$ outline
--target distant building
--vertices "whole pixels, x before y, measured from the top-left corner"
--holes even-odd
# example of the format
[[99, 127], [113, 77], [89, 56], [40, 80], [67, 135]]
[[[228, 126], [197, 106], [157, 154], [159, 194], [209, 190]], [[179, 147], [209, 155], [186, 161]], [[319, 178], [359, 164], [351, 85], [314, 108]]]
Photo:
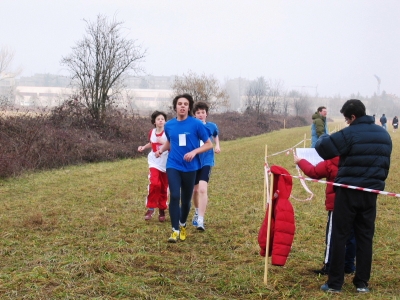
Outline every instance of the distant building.
[[[136, 89], [171, 89], [172, 86], [176, 77], [177, 76], [154, 76], [148, 75], [146, 76], [128, 76], [125, 80], [125, 84], [127, 88]], [[50, 74], [36, 74], [28, 77], [21, 77], [17, 79], [16, 84], [22, 86], [31, 86], [54, 87], [69, 87], [71, 79], [67, 76]]]
[[126, 109], [132, 111], [136, 111], [142, 113], [157, 110], [155, 109], [161, 110], [168, 111], [172, 101], [173, 97], [173, 91], [169, 89], [126, 89], [124, 92], [123, 97], [115, 101], [114, 103], [117, 107]]
[[[117, 107], [137, 111], [145, 111], [159, 109], [167, 109], [171, 102], [172, 98], [172, 90], [135, 89], [125, 89], [122, 94], [122, 96], [114, 100], [114, 103]], [[16, 86], [16, 97], [15, 104], [24, 107], [43, 107], [52, 108], [60, 105], [73, 94], [73, 90], [71, 88], [59, 87], [48, 87], [26, 86]]]
[[67, 87], [70, 83], [70, 78], [66, 76], [57, 75], [49, 74], [36, 74], [33, 76], [25, 77], [21, 77], [17, 79], [16, 84], [19, 86], [26, 86], [47, 87]]
[[[127, 88], [122, 91], [122, 96], [114, 100], [114, 104], [118, 107], [141, 112], [146, 112], [151, 110], [160, 109], [167, 110], [172, 100], [172, 90], [170, 89], [176, 76], [145, 76], [143, 77], [130, 77], [126, 79], [125, 84]], [[16, 90], [15, 105], [26, 107], [43, 107], [52, 108], [60, 105], [73, 94], [73, 90], [70, 86], [70, 80], [68, 77], [49, 74], [36, 74], [33, 76], [19, 78], [16, 82]]]
[[126, 78], [125, 83], [127, 87], [127, 88], [136, 89], [171, 89], [176, 77], [177, 76], [149, 76], [151, 75], [147, 76], [133, 77], [133, 76]]
[[66, 98], [72, 94], [72, 89], [64, 87], [42, 86], [16, 86], [16, 97], [15, 104], [20, 106], [27, 107], [46, 107], [50, 108], [61, 105]]

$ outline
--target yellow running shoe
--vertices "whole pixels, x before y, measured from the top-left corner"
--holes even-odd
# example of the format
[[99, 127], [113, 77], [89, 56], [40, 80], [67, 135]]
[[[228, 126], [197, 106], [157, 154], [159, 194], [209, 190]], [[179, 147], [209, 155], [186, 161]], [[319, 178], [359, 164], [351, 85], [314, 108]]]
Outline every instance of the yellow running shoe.
[[186, 238], [186, 226], [180, 226], [179, 237], [181, 241], [184, 241]]
[[179, 234], [180, 235], [179, 231], [173, 231], [173, 232], [168, 240], [168, 242], [172, 243], [176, 243], [178, 239]]

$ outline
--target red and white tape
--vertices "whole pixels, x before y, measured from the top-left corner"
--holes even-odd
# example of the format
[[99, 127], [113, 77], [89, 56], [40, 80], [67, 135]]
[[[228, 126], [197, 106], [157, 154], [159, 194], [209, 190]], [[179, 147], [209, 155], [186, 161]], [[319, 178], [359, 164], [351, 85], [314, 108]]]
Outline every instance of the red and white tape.
[[[304, 201], [312, 200], [313, 194], [308, 188], [303, 181], [305, 180], [322, 183], [341, 187], [368, 192], [385, 195], [389, 196], [398, 197], [400, 198], [400, 194], [389, 192], [360, 187], [349, 185], [336, 183], [323, 180], [319, 180], [300, 176], [282, 174], [280, 175], [287, 176], [291, 176], [291, 177], [300, 179], [300, 180], [302, 184], [305, 189], [311, 196], [305, 200]], [[292, 147], [279, 152], [274, 153], [265, 157], [265, 162], [264, 167], [265, 167], [268, 174], [270, 173], [269, 164], [268, 166], [267, 158], [270, 157], [278, 155], [284, 153], [287, 155], [291, 154], [290, 153], [295, 147], [304, 142], [304, 140], [302, 140], [294, 146]], [[311, 139], [307, 139], [305, 140], [309, 140]], [[299, 200], [302, 201], [304, 200]]]
[[389, 192], [365, 188], [349, 185], [336, 183], [327, 181], [314, 179], [300, 176], [296, 176], [292, 175], [281, 174], [281, 175], [286, 176], [292, 176], [290, 177], [301, 179], [310, 181], [323, 183], [331, 185], [338, 186], [345, 188], [369, 192], [379, 194], [385, 195], [389, 196], [400, 197], [400, 194]]

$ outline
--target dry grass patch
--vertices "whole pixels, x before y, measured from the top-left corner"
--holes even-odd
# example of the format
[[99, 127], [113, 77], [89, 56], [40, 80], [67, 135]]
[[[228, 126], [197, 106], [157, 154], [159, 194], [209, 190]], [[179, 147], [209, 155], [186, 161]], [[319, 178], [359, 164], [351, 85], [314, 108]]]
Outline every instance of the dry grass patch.
[[[166, 243], [171, 231], [170, 222], [160, 223], [156, 218], [148, 222], [143, 221], [147, 188], [147, 162], [145, 158], [108, 163], [89, 164], [84, 166], [74, 166], [58, 170], [28, 174], [18, 178], [0, 181], [0, 236], [0, 298], [5, 299], [307, 299], [338, 298], [320, 293], [319, 288], [326, 278], [316, 276], [309, 270], [320, 267], [323, 257], [326, 214], [324, 203], [324, 184], [306, 182], [315, 195], [314, 200], [306, 202], [292, 201], [295, 209], [297, 229], [291, 254], [285, 267], [270, 267], [268, 287], [263, 284], [264, 263], [258, 253], [257, 234], [264, 216], [263, 205], [263, 171], [265, 144], [271, 154], [292, 146], [309, 134], [309, 126], [221, 143], [222, 153], [217, 156], [217, 165], [213, 170], [209, 191], [210, 201], [206, 218], [206, 231], [200, 234], [189, 224], [187, 241], [174, 244]], [[378, 216], [376, 224], [373, 269], [371, 280], [372, 293], [362, 297], [366, 299], [396, 299], [400, 293], [398, 286], [400, 258], [398, 238], [400, 231], [398, 198], [379, 196]], [[400, 138], [400, 133], [392, 134], [394, 143], [391, 172], [387, 181], [387, 191], [400, 192], [398, 164], [400, 153], [397, 146]], [[269, 163], [284, 166], [292, 174], [296, 174], [292, 156], [283, 154], [269, 158]], [[358, 298], [351, 283], [352, 276], [346, 276], [344, 291], [340, 297]], [[294, 195], [299, 198], [307, 197], [298, 181], [294, 179]]]

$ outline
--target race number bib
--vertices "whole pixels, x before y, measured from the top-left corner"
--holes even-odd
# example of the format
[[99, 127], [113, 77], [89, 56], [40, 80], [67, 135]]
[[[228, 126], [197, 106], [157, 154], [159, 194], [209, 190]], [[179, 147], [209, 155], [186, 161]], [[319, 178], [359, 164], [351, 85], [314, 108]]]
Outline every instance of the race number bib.
[[179, 146], [186, 146], [186, 134], [179, 134]]

